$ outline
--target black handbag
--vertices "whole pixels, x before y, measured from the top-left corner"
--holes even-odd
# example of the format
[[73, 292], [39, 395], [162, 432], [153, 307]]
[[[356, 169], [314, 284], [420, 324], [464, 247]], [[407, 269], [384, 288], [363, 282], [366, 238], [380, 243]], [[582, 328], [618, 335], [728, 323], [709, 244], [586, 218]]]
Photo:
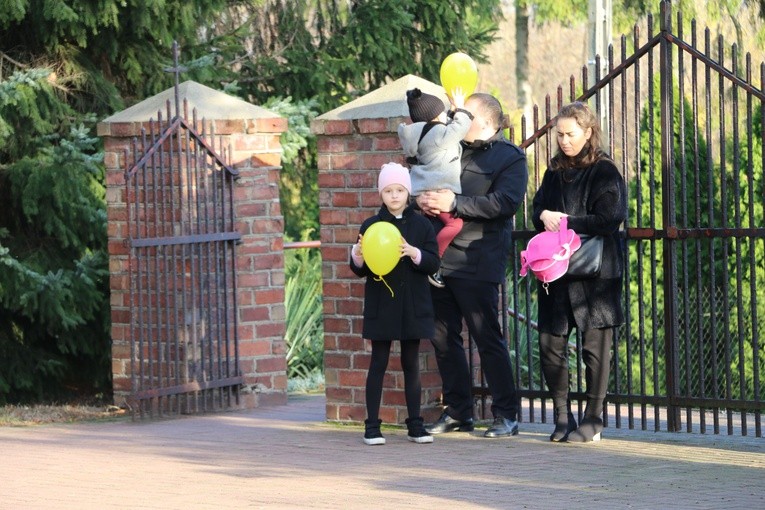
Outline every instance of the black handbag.
[[569, 260], [569, 266], [564, 278], [571, 280], [587, 279], [599, 276], [602, 264], [603, 242], [603, 237], [599, 235], [590, 236], [592, 235], [579, 234], [581, 241], [581, 247], [573, 254]]
[[[579, 234], [581, 242], [581, 246], [577, 251], [573, 253], [569, 260], [569, 267], [563, 278], [566, 280], [578, 280], [594, 278], [598, 277], [601, 270], [604, 237], [599, 235]], [[588, 180], [583, 198], [582, 208], [586, 211], [586, 198], [590, 192], [590, 183]], [[565, 199], [561, 196], [564, 211], [569, 211], [566, 206]]]

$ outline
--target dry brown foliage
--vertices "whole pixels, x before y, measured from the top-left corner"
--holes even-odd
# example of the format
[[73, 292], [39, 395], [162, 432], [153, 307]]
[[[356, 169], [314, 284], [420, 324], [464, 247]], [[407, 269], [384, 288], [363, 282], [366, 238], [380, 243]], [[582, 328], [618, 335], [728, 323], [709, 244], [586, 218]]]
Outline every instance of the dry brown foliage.
[[0, 426], [31, 426], [58, 423], [71, 423], [85, 421], [92, 421], [109, 420], [126, 416], [126, 411], [116, 406], [57, 405], [33, 405], [29, 406], [19, 405], [8, 405], [0, 407]]

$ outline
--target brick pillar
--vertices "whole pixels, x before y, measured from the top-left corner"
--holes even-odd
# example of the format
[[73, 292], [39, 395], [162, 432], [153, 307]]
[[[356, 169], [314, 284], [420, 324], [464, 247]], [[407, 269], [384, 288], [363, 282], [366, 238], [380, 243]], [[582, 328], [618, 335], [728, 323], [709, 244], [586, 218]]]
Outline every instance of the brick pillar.
[[237, 229], [242, 235], [241, 243], [237, 248], [237, 268], [239, 343], [240, 368], [245, 376], [245, 391], [242, 406], [247, 408], [275, 404], [286, 404], [287, 394], [285, 327], [284, 287], [285, 283], [283, 243], [284, 224], [279, 197], [279, 173], [281, 162], [280, 134], [287, 130], [287, 120], [282, 118], [264, 118], [245, 122], [231, 133], [234, 166], [241, 173], [236, 181], [234, 194]]
[[128, 133], [134, 131], [125, 126], [98, 124], [98, 135], [104, 138], [104, 154], [107, 212], [107, 225], [110, 279], [111, 332], [112, 348], [112, 369], [114, 400], [119, 406], [131, 392], [130, 305], [129, 298], [130, 285], [128, 256], [129, 250], [127, 220], [127, 208], [125, 178], [125, 153], [130, 154], [132, 137]]
[[[386, 117], [339, 119], [328, 113], [314, 120], [311, 127], [318, 139], [318, 175], [323, 275], [325, 349], [326, 413], [328, 421], [362, 421], [366, 418], [365, 397], [365, 382], [370, 359], [371, 343], [361, 337], [364, 287], [364, 279], [357, 277], [349, 268], [350, 247], [356, 240], [359, 228], [363, 220], [377, 212], [382, 203], [377, 190], [377, 178], [380, 167], [390, 161], [403, 163], [403, 155], [397, 135], [397, 125], [409, 119], [400, 112], [406, 107], [404, 91], [412, 86], [418, 86], [429, 92], [438, 86], [415, 77], [407, 77], [407, 83], [394, 82], [391, 94], [396, 98], [399, 109], [383, 108], [393, 116]], [[380, 418], [386, 423], [402, 423], [407, 416], [398, 343], [394, 344], [384, 384]], [[420, 350], [420, 364], [423, 393], [423, 414], [428, 420], [438, 414], [441, 386], [432, 346], [428, 340], [422, 340]], [[379, 112], [385, 97], [378, 102], [371, 99], [361, 110], [354, 111], [356, 116], [363, 116], [365, 111]]]
[[[260, 118], [212, 120], [207, 123], [216, 135], [215, 147], [231, 148], [229, 160], [239, 172], [234, 191], [234, 207], [237, 229], [242, 237], [237, 249], [238, 325], [240, 370], [246, 379], [240, 406], [247, 408], [268, 404], [285, 404], [287, 383], [284, 335], [285, 331], [283, 243], [283, 219], [280, 208], [278, 184], [281, 157], [280, 134], [287, 129], [287, 120], [259, 108], [267, 114]], [[109, 241], [112, 336], [112, 370], [115, 403], [122, 404], [131, 392], [131, 354], [128, 256], [129, 250], [125, 180], [125, 154], [130, 162], [134, 161], [132, 142], [135, 137], [140, 137], [142, 127], [149, 131], [149, 121], [128, 121], [127, 110], [108, 119], [98, 125], [98, 134], [104, 138], [107, 192], [106, 190]], [[257, 108], [234, 98], [226, 97], [228, 101], [240, 101], [243, 111]]]

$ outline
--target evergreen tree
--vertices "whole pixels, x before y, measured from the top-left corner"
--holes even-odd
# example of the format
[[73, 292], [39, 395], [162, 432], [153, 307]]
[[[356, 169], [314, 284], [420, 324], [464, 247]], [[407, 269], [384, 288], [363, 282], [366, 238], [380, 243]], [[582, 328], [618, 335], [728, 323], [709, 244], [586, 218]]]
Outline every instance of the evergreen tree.
[[247, 58], [241, 58], [237, 81], [244, 95], [260, 103], [273, 96], [291, 96], [295, 101], [315, 97], [321, 110], [331, 109], [384, 84], [389, 79], [412, 73], [438, 83], [441, 62], [449, 53], [462, 50], [478, 61], [485, 61], [483, 50], [494, 38], [500, 13], [498, 0], [375, 0], [340, 3], [333, 0], [266, 0], [261, 7], [251, 10], [249, 19], [253, 26], [248, 44], [251, 48]]
[[71, 123], [76, 115], [61, 99], [49, 80], [49, 69], [16, 70], [8, 79], [0, 81], [0, 201], [5, 205], [0, 220], [0, 386], [0, 403], [69, 397], [74, 392], [109, 392], [110, 357], [109, 340], [108, 265], [106, 253], [106, 223], [102, 166], [93, 139], [82, 124]]
[[[484, 60], [483, 50], [494, 38], [500, 13], [498, 0], [376, 0], [342, 3], [329, 0], [267, 0], [259, 6], [251, 4], [243, 17], [251, 27], [247, 54], [235, 59], [239, 67], [235, 83], [221, 83], [255, 104], [263, 104], [290, 119], [290, 131], [281, 137], [285, 150], [281, 194], [287, 236], [292, 239], [307, 239], [318, 235], [317, 172], [315, 165], [315, 139], [308, 128], [315, 115], [339, 106], [382, 85], [388, 80], [412, 73], [438, 83], [441, 61], [449, 54], [456, 51], [466, 52], [479, 62]], [[230, 14], [225, 18], [232, 23], [219, 26], [219, 42], [229, 41], [241, 46], [241, 40], [222, 35], [242, 32], [235, 23], [243, 23], [242, 19]], [[237, 48], [226, 48], [222, 43], [220, 54], [229, 54]]]
[[318, 236], [318, 218], [319, 214], [318, 197], [318, 172], [316, 164], [316, 137], [310, 133], [310, 120], [318, 115], [316, 100], [312, 99], [295, 102], [289, 97], [284, 99], [276, 98], [268, 100], [263, 106], [289, 120], [289, 130], [281, 135], [282, 158], [282, 168], [280, 172], [280, 202], [284, 217], [286, 238], [292, 240], [307, 240]]
[[483, 47], [494, 38], [499, 0], [378, 0], [339, 2], [330, 0], [80, 0], [13, 0], [0, 9], [0, 198], [5, 207], [0, 218], [0, 394], [0, 402], [58, 398], [66, 388], [108, 393], [110, 375], [108, 273], [103, 172], [99, 142], [92, 135], [96, 120], [171, 86], [174, 78], [163, 70], [172, 62], [171, 43], [178, 40], [187, 78], [268, 106], [290, 118], [290, 131], [284, 135], [285, 157], [282, 195], [289, 236], [305, 238], [318, 229], [315, 141], [307, 128], [312, 117], [383, 84], [387, 79], [413, 73], [437, 82], [441, 59], [455, 50], [465, 51], [481, 62]]
[[[226, 0], [171, 1], [159, 3], [148, 0], [69, 0], [55, 3], [41, 0], [15, 0], [0, 10], [0, 193], [4, 206], [0, 221], [0, 375], [0, 402], [19, 402], [70, 397], [74, 393], [110, 393], [110, 374], [108, 261], [102, 156], [98, 140], [91, 135], [96, 119], [118, 110], [127, 101], [139, 100], [172, 84], [172, 77], [162, 70], [171, 60], [171, 41], [179, 39], [192, 58], [198, 48], [207, 48], [199, 28], [213, 25]], [[203, 58], [191, 61], [192, 74], [210, 65], [211, 60]]]
[[110, 114], [122, 107], [122, 97], [131, 102], [139, 101], [172, 85], [172, 76], [162, 71], [172, 60], [171, 47], [174, 40], [178, 41], [191, 63], [190, 77], [199, 72], [209, 74], [206, 68], [217, 63], [211, 58], [213, 42], [204, 37], [217, 22], [219, 15], [228, 4], [241, 3], [224, 0], [168, 0], [161, 2], [150, 0], [71, 0], [52, 2], [45, 0], [14, 0], [0, 10], [0, 51], [17, 61], [28, 65], [51, 68], [55, 73], [57, 85], [67, 90], [66, 101], [78, 111]]

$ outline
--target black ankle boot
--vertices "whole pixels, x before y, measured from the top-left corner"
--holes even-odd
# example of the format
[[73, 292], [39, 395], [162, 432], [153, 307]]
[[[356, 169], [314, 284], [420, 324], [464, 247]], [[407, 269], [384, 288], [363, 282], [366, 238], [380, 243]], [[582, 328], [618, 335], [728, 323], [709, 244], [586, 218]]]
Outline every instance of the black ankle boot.
[[374, 420], [368, 420], [368, 418], [365, 422], [365, 426], [364, 443], [368, 445], [385, 445], [385, 439], [382, 434], [380, 428], [382, 422], [380, 419]]
[[423, 420], [421, 417], [407, 418], [406, 423], [408, 431], [408, 440], [420, 444], [429, 443], [433, 443], [433, 437], [425, 429]]
[[601, 440], [601, 432], [603, 428], [603, 422], [601, 418], [585, 417], [582, 421], [577, 429], [570, 433], [567, 439], [567, 442], [585, 443], [599, 441]]
[[555, 414], [555, 428], [550, 437], [550, 441], [555, 442], [565, 442], [569, 436], [569, 434], [577, 429], [577, 423], [572, 413], [568, 412], [564, 414], [559, 412], [556, 409]]

